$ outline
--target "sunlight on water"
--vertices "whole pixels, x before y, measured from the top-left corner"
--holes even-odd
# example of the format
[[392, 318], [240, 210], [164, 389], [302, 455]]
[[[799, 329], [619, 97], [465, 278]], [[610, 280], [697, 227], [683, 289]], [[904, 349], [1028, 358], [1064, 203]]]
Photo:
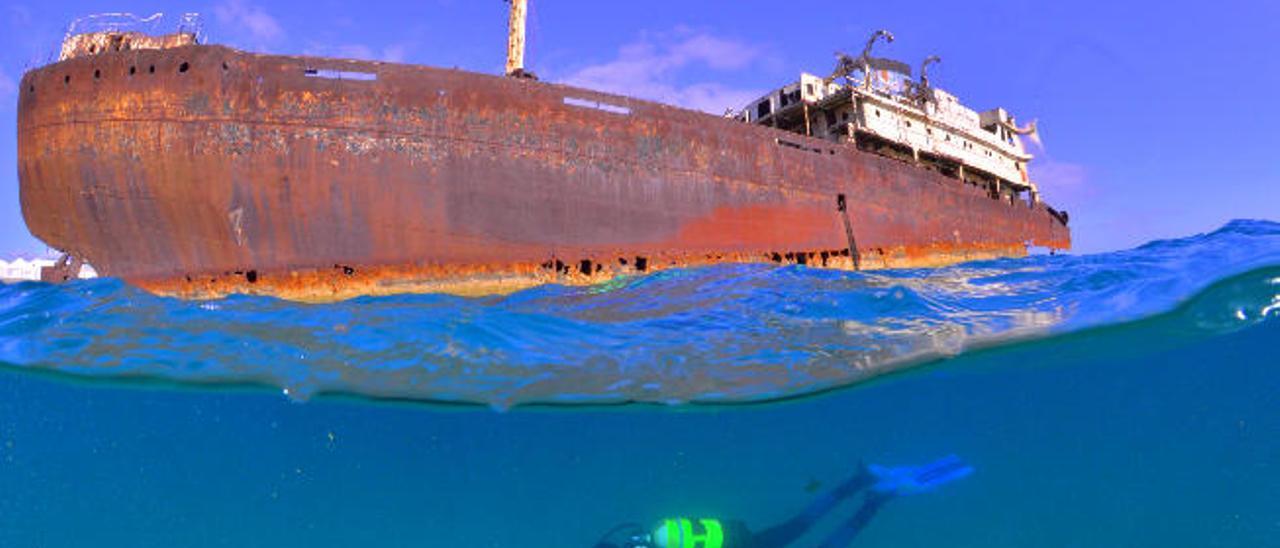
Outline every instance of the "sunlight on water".
[[[195, 383], [255, 383], [276, 386], [290, 398], [305, 399], [323, 391], [420, 400], [475, 402], [501, 407], [530, 402], [585, 403], [623, 402], [750, 401], [789, 397], [853, 383], [891, 370], [1009, 340], [1041, 337], [1140, 319], [1175, 309], [1220, 281], [1245, 275], [1210, 290], [1214, 306], [1196, 312], [1196, 326], [1208, 330], [1231, 330], [1280, 312], [1275, 273], [1258, 270], [1280, 264], [1280, 224], [1238, 220], [1211, 234], [1151, 243], [1133, 250], [1090, 256], [1044, 256], [963, 264], [948, 268], [857, 273], [793, 267], [736, 265], [661, 272], [583, 288], [546, 286], [503, 297], [474, 298], [428, 295], [364, 298], [332, 304], [306, 305], [259, 297], [235, 296], [215, 301], [193, 302], [151, 296], [115, 280], [82, 281], [60, 287], [29, 283], [0, 288], [0, 363], [98, 377], [145, 377]], [[1219, 303], [1229, 304], [1230, 314], [1218, 314]]]

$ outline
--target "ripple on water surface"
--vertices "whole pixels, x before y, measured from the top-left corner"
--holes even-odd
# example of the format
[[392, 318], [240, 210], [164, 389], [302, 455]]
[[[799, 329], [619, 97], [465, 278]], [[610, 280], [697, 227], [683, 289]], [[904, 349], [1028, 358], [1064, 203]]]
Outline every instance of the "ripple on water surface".
[[1280, 311], [1280, 223], [1237, 220], [1210, 234], [1150, 243], [1132, 250], [1087, 256], [1045, 256], [969, 263], [947, 268], [856, 273], [791, 266], [735, 265], [668, 271], [587, 287], [545, 286], [502, 297], [474, 298], [428, 295], [363, 298], [318, 306], [243, 295], [203, 303], [156, 297], [114, 280], [83, 281], [61, 286], [27, 283], [0, 287], [0, 363], [98, 377], [145, 377], [197, 383], [256, 383], [277, 386], [296, 399], [325, 391], [422, 400], [478, 402], [501, 407], [528, 402], [585, 403], [623, 402], [751, 401], [793, 396], [848, 384], [891, 370], [999, 342], [1108, 326], [1165, 313], [1180, 314], [1190, 329], [1215, 333], [1239, 328]]

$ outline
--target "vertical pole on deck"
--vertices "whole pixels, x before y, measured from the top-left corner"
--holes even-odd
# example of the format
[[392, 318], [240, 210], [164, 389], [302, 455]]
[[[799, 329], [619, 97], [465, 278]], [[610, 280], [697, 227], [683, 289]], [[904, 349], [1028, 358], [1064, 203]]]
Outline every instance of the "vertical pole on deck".
[[524, 74], [525, 70], [524, 58], [525, 48], [527, 6], [528, 0], [508, 0], [511, 5], [509, 25], [509, 36], [506, 69], [506, 76], [520, 76]]
[[805, 126], [806, 136], [812, 136], [811, 128], [809, 107], [807, 102], [803, 102], [803, 112], [805, 119]]

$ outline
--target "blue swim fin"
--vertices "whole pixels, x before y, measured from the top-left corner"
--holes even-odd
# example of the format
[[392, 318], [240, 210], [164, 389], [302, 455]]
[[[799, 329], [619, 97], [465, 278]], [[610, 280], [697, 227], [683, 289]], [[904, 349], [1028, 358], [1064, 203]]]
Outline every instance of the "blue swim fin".
[[906, 495], [920, 493], [932, 490], [944, 484], [966, 477], [974, 470], [954, 455], [949, 455], [922, 466], [887, 467], [871, 465], [867, 468], [876, 479], [871, 489], [876, 492], [888, 495]]

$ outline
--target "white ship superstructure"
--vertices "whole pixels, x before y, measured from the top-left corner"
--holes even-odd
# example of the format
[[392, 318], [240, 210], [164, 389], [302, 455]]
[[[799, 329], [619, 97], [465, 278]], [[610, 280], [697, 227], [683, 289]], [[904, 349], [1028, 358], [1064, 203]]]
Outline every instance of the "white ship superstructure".
[[912, 80], [910, 66], [894, 60], [869, 57], [870, 47], [878, 37], [893, 38], [884, 30], [872, 37], [860, 58], [842, 55], [835, 71], [826, 78], [802, 72], [799, 81], [778, 89], [752, 102], [734, 115], [742, 121], [774, 127], [835, 142], [855, 144], [858, 148], [910, 162], [986, 188], [994, 198], [1012, 201], [1023, 197], [1034, 204], [1040, 199], [1036, 185], [1028, 178], [1027, 167], [1032, 158], [1019, 137], [1027, 134], [1035, 139], [1035, 124], [1019, 128], [1010, 112], [998, 107], [980, 113], [963, 105], [956, 96], [928, 83], [927, 66], [939, 59], [932, 56], [922, 64], [920, 81]]

